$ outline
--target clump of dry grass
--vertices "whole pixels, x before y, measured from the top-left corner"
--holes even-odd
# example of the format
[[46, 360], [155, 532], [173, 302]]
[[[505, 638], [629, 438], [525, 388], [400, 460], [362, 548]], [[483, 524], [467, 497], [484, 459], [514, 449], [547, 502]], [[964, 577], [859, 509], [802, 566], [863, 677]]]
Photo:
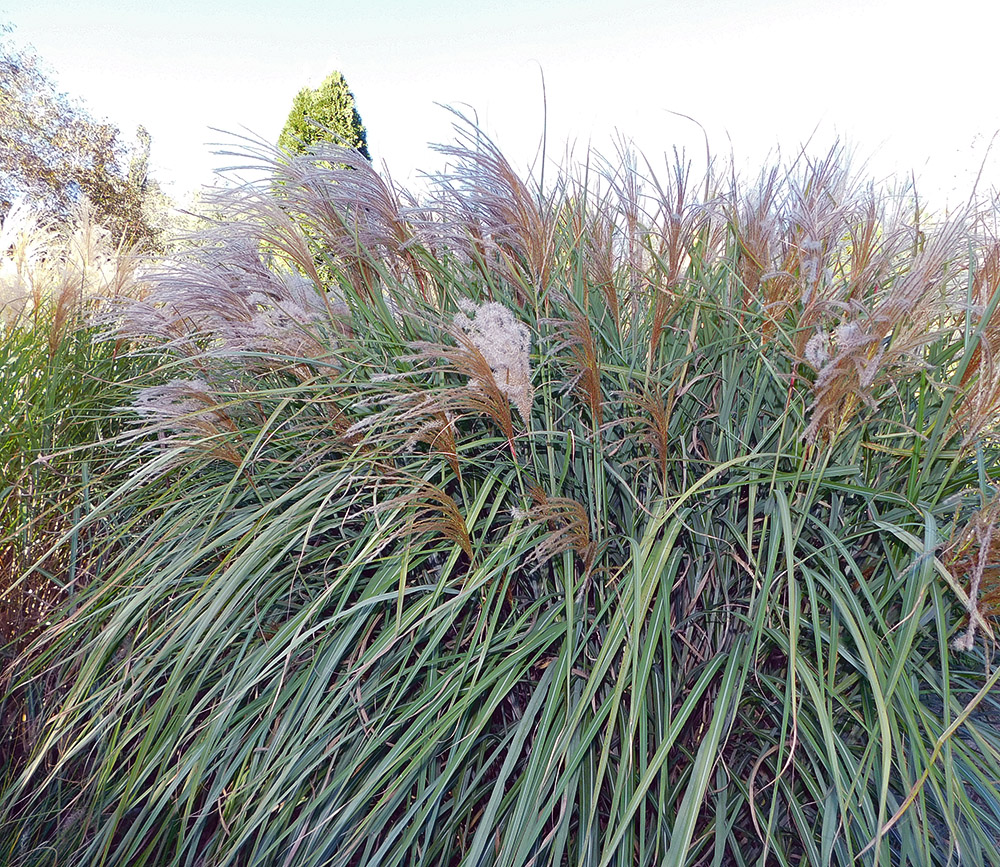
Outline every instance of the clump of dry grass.
[[48, 327], [50, 355], [54, 355], [59, 341], [70, 323], [78, 321], [83, 305], [100, 300], [119, 298], [135, 291], [137, 284], [137, 260], [116, 250], [111, 243], [110, 234], [95, 221], [91, 204], [84, 198], [64, 225], [43, 221], [34, 211], [29, 201], [21, 200], [9, 211], [0, 228], [0, 319], [6, 328], [30, 324]]
[[86, 436], [75, 436], [75, 423], [89, 430], [83, 419], [72, 418], [76, 402], [100, 388], [99, 373], [79, 370], [90, 352], [90, 336], [85, 332], [91, 317], [101, 305], [139, 291], [138, 261], [113, 248], [109, 233], [94, 221], [91, 205], [84, 198], [72, 218], [63, 225], [42, 222], [26, 200], [15, 205], [0, 226], [0, 327], [3, 351], [0, 367], [0, 411], [6, 423], [0, 445], [0, 488], [5, 492], [0, 509], [0, 534], [3, 546], [12, 546], [4, 560], [7, 586], [19, 569], [27, 568], [26, 552], [36, 546], [23, 538], [17, 543], [7, 535], [23, 518], [22, 533], [58, 538], [70, 523], [65, 514], [52, 514], [42, 504], [72, 476], [62, 451], [87, 442]]

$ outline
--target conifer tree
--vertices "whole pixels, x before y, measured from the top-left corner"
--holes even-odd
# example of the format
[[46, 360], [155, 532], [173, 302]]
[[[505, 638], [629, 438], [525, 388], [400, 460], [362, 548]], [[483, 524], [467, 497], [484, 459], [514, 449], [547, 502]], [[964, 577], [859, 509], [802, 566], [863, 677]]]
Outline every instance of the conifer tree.
[[367, 159], [371, 159], [367, 146], [366, 131], [356, 106], [354, 97], [341, 73], [335, 70], [315, 89], [305, 87], [295, 96], [290, 113], [278, 140], [279, 146], [293, 154], [305, 153], [309, 146], [319, 141], [329, 141], [356, 149]]

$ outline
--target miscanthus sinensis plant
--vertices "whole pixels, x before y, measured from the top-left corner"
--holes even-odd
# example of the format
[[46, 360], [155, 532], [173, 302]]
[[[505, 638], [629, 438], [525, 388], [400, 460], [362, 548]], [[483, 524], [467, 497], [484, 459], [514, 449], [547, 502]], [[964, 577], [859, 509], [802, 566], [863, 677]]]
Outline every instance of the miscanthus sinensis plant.
[[[127, 383], [134, 363], [117, 352], [113, 343], [95, 344], [89, 318], [103, 298], [119, 297], [138, 290], [137, 262], [114, 247], [106, 230], [97, 225], [85, 200], [67, 220], [58, 223], [41, 220], [30, 202], [22, 201], [11, 209], [0, 224], [0, 663], [4, 668], [29, 644], [56, 604], [92, 575], [85, 538], [96, 530], [77, 527], [89, 502], [100, 499], [114, 475], [109, 469], [111, 459], [123, 471], [128, 461], [101, 448], [100, 441], [114, 436], [120, 425], [112, 412], [135, 388]], [[25, 708], [38, 703], [45, 688], [41, 679], [17, 689], [0, 710], [0, 764], [9, 769], [32, 745]]]
[[0, 803], [3, 856], [10, 864], [369, 865], [995, 864], [1000, 860], [1000, 736], [993, 640], [999, 597], [995, 424], [1000, 407], [1000, 245], [987, 209], [932, 222], [909, 190], [879, 190], [850, 175], [839, 151], [767, 171], [753, 184], [715, 172], [693, 184], [683, 158], [659, 168], [630, 154], [566, 170], [545, 187], [520, 177], [480, 132], [462, 127], [431, 197], [416, 203], [353, 151], [329, 149], [294, 158], [247, 141], [263, 179], [224, 193], [218, 224], [122, 312], [116, 336], [172, 355], [126, 408], [136, 424], [121, 448], [140, 466], [80, 523], [103, 522], [100, 572], [10, 676], [14, 687], [47, 673], [59, 686], [26, 715], [35, 750], [9, 773]]

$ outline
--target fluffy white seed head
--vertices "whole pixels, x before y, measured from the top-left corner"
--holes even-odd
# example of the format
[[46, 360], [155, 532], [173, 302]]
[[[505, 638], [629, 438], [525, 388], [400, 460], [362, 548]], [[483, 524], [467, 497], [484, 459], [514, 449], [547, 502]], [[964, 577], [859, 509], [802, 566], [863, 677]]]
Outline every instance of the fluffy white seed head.
[[517, 320], [509, 309], [496, 302], [486, 302], [478, 306], [464, 298], [460, 303], [461, 312], [455, 315], [454, 324], [463, 331], [490, 366], [498, 387], [508, 398], [526, 424], [529, 420], [533, 399], [530, 362], [531, 339], [529, 330], [524, 324]]

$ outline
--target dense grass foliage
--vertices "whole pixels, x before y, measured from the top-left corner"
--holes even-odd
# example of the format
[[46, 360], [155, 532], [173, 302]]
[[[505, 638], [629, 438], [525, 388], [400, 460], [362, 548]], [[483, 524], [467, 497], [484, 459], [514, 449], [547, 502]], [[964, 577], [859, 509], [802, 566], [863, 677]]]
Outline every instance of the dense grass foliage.
[[[135, 262], [112, 247], [108, 232], [96, 224], [87, 202], [63, 228], [44, 221], [23, 202], [9, 213], [0, 227], [0, 459], [0, 660], [5, 668], [29, 644], [56, 604], [93, 575], [85, 536], [95, 531], [78, 526], [85, 511], [108, 492], [112, 461], [124, 476], [127, 459], [100, 446], [122, 426], [115, 410], [130, 400], [129, 376], [139, 372], [135, 360], [122, 357], [113, 343], [97, 343], [87, 320], [100, 298], [112, 298], [136, 291]], [[24, 704], [35, 705], [44, 687], [37, 682], [17, 691], [15, 701], [5, 700], [0, 721], [4, 729], [0, 753], [5, 769], [33, 744]]]
[[695, 188], [682, 161], [657, 171], [626, 153], [540, 185], [524, 182], [477, 130], [461, 130], [430, 201], [416, 204], [349, 149], [290, 158], [247, 143], [263, 179], [223, 195], [220, 223], [122, 312], [117, 339], [168, 351], [174, 360], [134, 396], [135, 427], [119, 443], [133, 471], [79, 519], [99, 571], [9, 676], [13, 692], [44, 678], [49, 690], [26, 714], [34, 750], [9, 776], [0, 800], [3, 857], [9, 864], [222, 865], [493, 865], [994, 864], [1000, 862], [1000, 734], [990, 653], [998, 591], [996, 450], [990, 437], [1000, 406], [1000, 245], [978, 214], [930, 224], [912, 196], [859, 186], [832, 155], [767, 173], [753, 186], [711, 175]]

